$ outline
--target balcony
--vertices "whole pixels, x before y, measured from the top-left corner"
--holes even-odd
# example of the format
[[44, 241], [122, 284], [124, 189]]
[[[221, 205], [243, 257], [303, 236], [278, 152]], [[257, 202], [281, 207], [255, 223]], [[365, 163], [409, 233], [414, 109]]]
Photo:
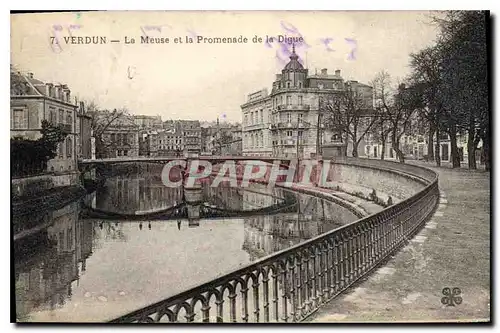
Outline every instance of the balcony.
[[68, 133], [72, 133], [72, 125], [70, 124], [59, 124], [58, 126], [63, 132]]
[[306, 111], [310, 110], [310, 105], [303, 104], [299, 105], [293, 104], [288, 104], [286, 105], [278, 105], [277, 108], [278, 111], [291, 111], [295, 110], [299, 111], [302, 110], [306, 110]]
[[294, 122], [281, 122], [274, 124], [270, 125], [269, 129], [271, 130], [284, 129], [308, 129], [312, 126], [309, 124], [310, 123], [293, 121]]

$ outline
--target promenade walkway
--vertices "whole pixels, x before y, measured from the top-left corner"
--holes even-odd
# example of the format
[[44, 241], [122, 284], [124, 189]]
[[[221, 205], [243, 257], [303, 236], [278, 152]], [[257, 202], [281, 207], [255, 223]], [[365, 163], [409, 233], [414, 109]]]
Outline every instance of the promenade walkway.
[[[355, 287], [324, 306], [306, 321], [311, 322], [362, 322], [447, 321], [490, 321], [490, 173], [482, 170], [435, 168], [430, 164], [418, 163], [438, 172], [441, 195], [439, 207], [432, 218], [425, 227], [410, 243], [370, 276]], [[446, 306], [441, 303], [442, 291], [445, 287], [461, 289], [463, 302], [455, 306]]]

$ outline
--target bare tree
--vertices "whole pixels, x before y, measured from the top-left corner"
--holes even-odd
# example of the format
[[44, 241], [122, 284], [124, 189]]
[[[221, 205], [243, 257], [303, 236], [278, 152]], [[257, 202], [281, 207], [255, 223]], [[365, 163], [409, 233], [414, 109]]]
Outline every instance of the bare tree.
[[380, 71], [373, 80], [374, 96], [376, 105], [377, 113], [387, 121], [390, 127], [390, 136], [392, 148], [396, 153], [397, 158], [400, 163], [405, 163], [405, 157], [401, 148], [401, 137], [407, 132], [412, 120], [412, 116], [415, 111], [415, 105], [412, 88], [408, 88], [403, 84], [398, 85], [397, 89], [391, 88], [391, 78], [389, 73], [385, 71]]
[[371, 97], [368, 104], [366, 96], [357, 89], [348, 83], [345, 90], [338, 94], [330, 96], [325, 102], [323, 107], [325, 111], [325, 125], [330, 129], [341, 134], [341, 136], [351, 140], [353, 144], [352, 156], [357, 158], [359, 144], [370, 130], [377, 120], [372, 107]]
[[[91, 126], [92, 134], [95, 139], [96, 155], [97, 158], [101, 158], [106, 157], [109, 150], [117, 147], [118, 141], [110, 139], [108, 132], [115, 127], [119, 127], [122, 129], [127, 129], [126, 134], [134, 129], [135, 125], [126, 108], [114, 109], [111, 111], [104, 109], [100, 109], [95, 101], [84, 102], [86, 113], [92, 117]], [[130, 146], [128, 141], [124, 144]]]

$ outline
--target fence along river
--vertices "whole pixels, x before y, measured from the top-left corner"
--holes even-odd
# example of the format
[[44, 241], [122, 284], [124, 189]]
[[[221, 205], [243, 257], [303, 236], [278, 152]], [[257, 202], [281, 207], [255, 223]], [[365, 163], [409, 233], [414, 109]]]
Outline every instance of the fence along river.
[[421, 167], [385, 161], [345, 158], [337, 163], [337, 180], [348, 179], [364, 180], [368, 183], [377, 183], [384, 188], [405, 194], [405, 199], [379, 212], [329, 231], [260, 259], [255, 262], [195, 286], [178, 294], [113, 320], [113, 322], [141, 322], [145, 323], [186, 321], [219, 322], [277, 322], [300, 321], [318, 309], [321, 305], [337, 296], [382, 263], [390, 255], [406, 244], [423, 226], [439, 202], [438, 178], [435, 172]]

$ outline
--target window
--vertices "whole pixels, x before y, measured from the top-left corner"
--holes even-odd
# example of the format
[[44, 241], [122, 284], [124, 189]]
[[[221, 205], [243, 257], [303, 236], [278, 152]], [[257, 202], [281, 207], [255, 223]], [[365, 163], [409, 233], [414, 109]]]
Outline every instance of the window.
[[260, 110], [260, 119], [261, 123], [264, 123], [264, 117], [263, 110]]
[[302, 138], [303, 134], [303, 131], [299, 130], [301, 131], [298, 131], [298, 137], [301, 138]]
[[303, 120], [303, 114], [301, 113], [298, 114], [298, 120], [300, 124]]
[[64, 124], [64, 111], [65, 110], [59, 109], [59, 116], [58, 123], [60, 124]]
[[124, 156], [127, 156], [128, 155], [128, 151], [126, 150], [124, 150], [123, 153]]
[[298, 96], [298, 104], [301, 105], [302, 105], [303, 101], [303, 97], [302, 96]]
[[60, 144], [59, 142], [58, 149], [58, 156], [59, 158], [63, 158], [64, 156], [64, 146], [62, 141]]
[[72, 228], [70, 228], [68, 229], [67, 238], [67, 245], [69, 250], [71, 250], [73, 246], [73, 240], [72, 236], [73, 236]]
[[66, 157], [68, 158], [72, 157], [72, 138], [68, 136], [66, 140]]
[[302, 83], [300, 80], [298, 84], [300, 89], [301, 87], [302, 89]]
[[292, 120], [292, 116], [290, 112], [288, 113], [287, 114], [287, 121], [289, 124]]
[[290, 137], [294, 136], [293, 135], [293, 131], [289, 130], [287, 132], [287, 136]]
[[247, 125], [248, 123], [248, 117], [249, 116], [245, 115], [244, 120], [244, 125]]
[[12, 117], [13, 119], [13, 123], [12, 125], [13, 129], [24, 129], [28, 128], [27, 110], [23, 109], [15, 109], [14, 108]]
[[52, 124], [56, 124], [57, 122], [57, 117], [56, 110], [52, 107], [50, 107], [49, 110], [49, 122]]
[[287, 82], [287, 88], [290, 88], [290, 82]]
[[290, 105], [291, 103], [291, 96], [287, 96], [286, 101], [287, 105]]
[[280, 96], [280, 103], [282, 106], [283, 102], [283, 96]]

